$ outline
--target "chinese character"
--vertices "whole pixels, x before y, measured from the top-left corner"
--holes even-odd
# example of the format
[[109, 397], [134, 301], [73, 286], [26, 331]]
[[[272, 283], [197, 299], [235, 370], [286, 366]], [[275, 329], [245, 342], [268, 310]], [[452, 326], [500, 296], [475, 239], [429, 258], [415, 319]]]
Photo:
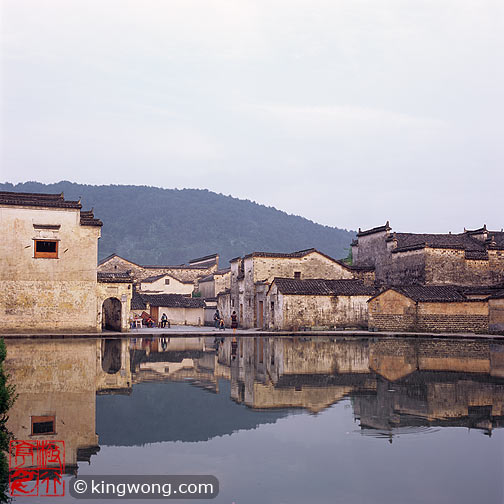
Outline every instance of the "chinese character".
[[63, 496], [65, 484], [62, 478], [65, 468], [65, 448], [64, 441], [24, 441], [16, 440], [10, 442], [9, 459], [9, 486], [12, 497], [31, 496]]

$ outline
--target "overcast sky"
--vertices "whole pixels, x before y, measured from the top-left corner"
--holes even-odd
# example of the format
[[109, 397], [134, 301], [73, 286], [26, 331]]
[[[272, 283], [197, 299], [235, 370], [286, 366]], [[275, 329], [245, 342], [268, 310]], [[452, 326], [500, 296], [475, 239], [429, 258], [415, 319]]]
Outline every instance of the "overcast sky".
[[1, 180], [54, 182], [64, 179], [81, 183], [153, 185], [168, 188], [204, 188], [269, 205], [329, 225], [353, 229], [377, 226], [389, 219], [395, 231], [432, 232], [458, 231], [486, 223], [495, 230], [503, 227], [504, 147], [504, 2], [500, 0], [389, 0], [58, 0], [1, 0], [1, 14]]

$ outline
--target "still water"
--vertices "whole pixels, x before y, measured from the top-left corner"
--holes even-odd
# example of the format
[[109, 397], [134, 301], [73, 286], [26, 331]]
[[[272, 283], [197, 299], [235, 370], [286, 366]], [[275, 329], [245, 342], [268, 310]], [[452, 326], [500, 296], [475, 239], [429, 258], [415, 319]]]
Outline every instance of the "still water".
[[[17, 439], [65, 440], [65, 484], [72, 475], [212, 474], [220, 481], [220, 493], [214, 501], [170, 500], [174, 502], [206, 502], [245, 504], [471, 503], [502, 504], [504, 467], [504, 344], [489, 340], [305, 337], [243, 337], [236, 340], [210, 337], [187, 338], [7, 340], [7, 369], [20, 394], [10, 413], [9, 427]], [[50, 502], [45, 497], [16, 498], [19, 503]], [[78, 502], [67, 493], [55, 502]]]

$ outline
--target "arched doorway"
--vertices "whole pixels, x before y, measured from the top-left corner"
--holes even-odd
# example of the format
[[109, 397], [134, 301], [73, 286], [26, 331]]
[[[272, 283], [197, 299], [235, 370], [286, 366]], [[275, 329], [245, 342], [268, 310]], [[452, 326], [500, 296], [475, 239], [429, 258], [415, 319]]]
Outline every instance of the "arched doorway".
[[102, 357], [101, 361], [103, 371], [109, 374], [114, 374], [121, 370], [121, 339], [106, 339], [102, 341]]
[[102, 329], [106, 329], [116, 331], [121, 331], [121, 310], [122, 306], [120, 301], [116, 298], [108, 298], [103, 302], [102, 307]]

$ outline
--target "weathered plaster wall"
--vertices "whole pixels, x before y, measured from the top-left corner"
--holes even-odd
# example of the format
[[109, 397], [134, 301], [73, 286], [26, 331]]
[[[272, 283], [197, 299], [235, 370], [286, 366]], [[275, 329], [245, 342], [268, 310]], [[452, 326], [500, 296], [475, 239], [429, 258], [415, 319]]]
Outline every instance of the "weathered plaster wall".
[[[278, 299], [279, 310], [275, 310], [275, 320], [271, 328], [279, 330], [296, 330], [307, 327], [350, 327], [367, 328], [367, 301], [370, 296], [309, 296], [285, 295], [276, 292], [272, 289], [273, 296], [271, 299]], [[271, 302], [269, 297], [267, 301]]]
[[[0, 208], [0, 228], [4, 237], [9, 237], [0, 242], [0, 252], [1, 258], [0, 279], [2, 286], [0, 293], [0, 310], [2, 321], [0, 331], [4, 332], [27, 331], [97, 331], [96, 308], [97, 304], [96, 279], [97, 244], [101, 228], [94, 226], [80, 226], [80, 211], [76, 209], [45, 209], [13, 207]], [[58, 240], [58, 258], [34, 258], [34, 239]], [[33, 225], [60, 225], [59, 229], [36, 229]]]
[[230, 293], [224, 294], [222, 293], [217, 296], [217, 307], [219, 310], [221, 317], [224, 319], [226, 327], [230, 327], [231, 323], [231, 312], [232, 314], [231, 305], [231, 297]]
[[215, 283], [213, 279], [209, 280], [207, 280], [203, 282], [199, 281], [199, 291], [204, 299], [217, 297], [215, 295]]
[[358, 238], [358, 247], [353, 247], [353, 264], [364, 266], [376, 266], [388, 258], [389, 254], [387, 251], [387, 247], [385, 239], [388, 235], [388, 231], [383, 231], [368, 235], [360, 236]]
[[204, 324], [204, 308], [181, 308], [159, 307], [159, 318], [157, 322], [161, 319], [163, 313], [166, 313], [170, 324], [179, 325], [194, 325], [199, 326]]
[[[165, 277], [167, 278], [162, 278], [153, 282], [141, 282], [140, 289], [142, 291], [154, 291], [167, 294], [174, 294], [191, 295], [194, 289], [194, 284], [190, 283], [183, 283], [175, 278], [171, 277]], [[169, 285], [164, 281], [167, 279], [169, 280]]]
[[214, 296], [218, 295], [221, 292], [225, 291], [225, 290], [230, 288], [231, 284], [231, 271], [229, 271], [221, 274], [219, 273], [214, 274], [215, 287], [214, 285], [215, 292]]
[[420, 249], [401, 252], [390, 253], [387, 260], [382, 261], [378, 268], [377, 277], [383, 283], [390, 285], [426, 284], [425, 261], [425, 249]]
[[426, 248], [426, 283], [433, 284], [485, 285], [492, 285], [492, 275], [490, 272], [490, 260], [471, 260], [465, 259], [465, 252], [462, 250]]

